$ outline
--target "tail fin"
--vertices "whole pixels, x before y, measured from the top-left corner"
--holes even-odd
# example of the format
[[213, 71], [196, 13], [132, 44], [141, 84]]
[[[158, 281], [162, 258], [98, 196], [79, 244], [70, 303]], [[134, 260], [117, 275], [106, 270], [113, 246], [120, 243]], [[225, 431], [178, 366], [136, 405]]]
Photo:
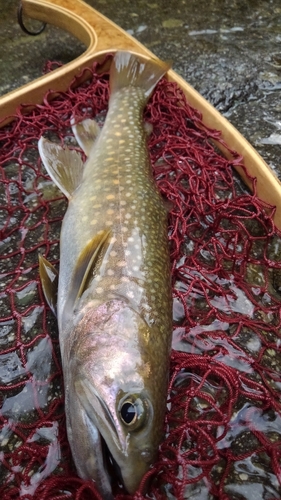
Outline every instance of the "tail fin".
[[159, 80], [163, 77], [170, 67], [170, 64], [157, 60], [149, 59], [151, 60], [142, 59], [141, 56], [136, 55], [129, 52], [119, 51], [115, 55], [110, 70], [110, 85], [111, 95], [122, 88], [130, 86], [142, 88], [145, 96], [148, 100]]

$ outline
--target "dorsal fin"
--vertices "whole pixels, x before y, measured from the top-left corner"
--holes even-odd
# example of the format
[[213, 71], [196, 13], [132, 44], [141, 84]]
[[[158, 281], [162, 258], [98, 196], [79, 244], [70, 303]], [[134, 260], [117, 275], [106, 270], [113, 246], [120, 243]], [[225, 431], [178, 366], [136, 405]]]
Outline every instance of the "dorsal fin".
[[71, 119], [72, 130], [77, 141], [80, 146], [88, 157], [95, 141], [100, 133], [100, 129], [96, 121], [91, 119], [86, 119], [79, 123], [75, 124], [74, 122], [74, 118]]
[[83, 163], [81, 157], [77, 152], [66, 147], [62, 148], [59, 144], [53, 143], [42, 137], [41, 137], [38, 143], [38, 147], [41, 159], [48, 173], [54, 182], [69, 200], [71, 198], [74, 192], [81, 183], [83, 175]]
[[50, 308], [56, 317], [57, 314], [56, 310], [57, 308], [57, 299], [58, 277], [58, 273], [52, 264], [45, 259], [40, 253], [39, 256], [39, 273], [43, 291], [47, 302]]

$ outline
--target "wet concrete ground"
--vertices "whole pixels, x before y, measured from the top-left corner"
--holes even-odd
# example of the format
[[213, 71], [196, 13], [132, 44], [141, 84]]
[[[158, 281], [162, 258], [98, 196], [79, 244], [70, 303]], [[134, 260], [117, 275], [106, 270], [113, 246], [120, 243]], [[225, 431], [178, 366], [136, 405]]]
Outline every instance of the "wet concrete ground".
[[[281, 0], [177, 0], [139, 1], [123, 0], [119, 2], [112, 0], [87, 0], [88, 3], [128, 31], [161, 58], [167, 60], [172, 60], [174, 69], [179, 73], [231, 121], [234, 125], [251, 143], [281, 178], [280, 152], [281, 148], [281, 105], [280, 101], [281, 83]], [[48, 25], [44, 33], [37, 37], [30, 37], [24, 34], [18, 26], [16, 16], [18, 0], [0, 0], [0, 95], [5, 93], [41, 75], [45, 60], [59, 60], [65, 63], [78, 56], [84, 50], [84, 46], [67, 33]], [[36, 30], [39, 26], [33, 20], [29, 27]]]

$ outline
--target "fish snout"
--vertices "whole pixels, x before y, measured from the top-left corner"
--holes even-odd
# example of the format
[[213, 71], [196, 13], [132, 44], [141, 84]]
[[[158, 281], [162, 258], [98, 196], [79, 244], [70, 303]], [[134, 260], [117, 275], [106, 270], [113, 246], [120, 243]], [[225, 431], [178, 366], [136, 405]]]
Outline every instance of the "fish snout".
[[130, 462], [123, 468], [121, 468], [122, 479], [125, 487], [129, 494], [133, 494], [137, 491], [144, 476], [150, 468], [150, 467], [155, 461], [157, 451], [156, 451], [149, 447], [139, 450], [138, 457], [135, 457], [135, 460], [131, 459], [134, 457], [130, 457]]

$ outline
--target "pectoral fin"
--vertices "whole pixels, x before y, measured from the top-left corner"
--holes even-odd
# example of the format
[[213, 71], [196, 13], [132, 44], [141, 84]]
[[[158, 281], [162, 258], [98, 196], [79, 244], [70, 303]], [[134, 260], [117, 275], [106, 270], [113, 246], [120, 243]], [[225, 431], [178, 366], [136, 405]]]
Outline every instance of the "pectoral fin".
[[64, 313], [66, 315], [71, 314], [74, 308], [76, 300], [80, 298], [84, 291], [88, 288], [89, 284], [93, 277], [97, 272], [101, 264], [104, 255], [109, 245], [111, 232], [109, 231], [103, 231], [92, 238], [83, 250], [78, 258], [72, 277], [71, 288], [71, 292], [68, 299]]
[[[111, 232], [109, 231], [104, 231], [92, 239], [81, 253], [78, 260], [76, 268], [76, 277], [75, 275], [77, 286], [80, 282], [80, 286], [77, 294], [77, 298], [79, 298], [85, 290], [89, 281], [97, 271], [98, 268], [107, 249], [109, 244], [110, 236]], [[81, 275], [82, 280], [78, 279]], [[80, 275], [79, 268], [81, 272]]]
[[71, 122], [73, 132], [76, 139], [78, 143], [88, 157], [94, 143], [100, 132], [100, 128], [95, 120], [87, 119], [75, 125], [73, 118]]
[[57, 299], [58, 277], [58, 273], [52, 264], [47, 261], [40, 253], [39, 256], [39, 270], [40, 278], [45, 298], [50, 308], [56, 317], [57, 313], [56, 311], [57, 305]]
[[53, 143], [42, 137], [41, 137], [38, 143], [39, 152], [43, 163], [48, 173], [54, 182], [69, 200], [71, 198], [74, 192], [81, 183], [83, 174], [83, 163], [81, 157], [77, 152], [66, 147], [62, 148], [59, 144]]

